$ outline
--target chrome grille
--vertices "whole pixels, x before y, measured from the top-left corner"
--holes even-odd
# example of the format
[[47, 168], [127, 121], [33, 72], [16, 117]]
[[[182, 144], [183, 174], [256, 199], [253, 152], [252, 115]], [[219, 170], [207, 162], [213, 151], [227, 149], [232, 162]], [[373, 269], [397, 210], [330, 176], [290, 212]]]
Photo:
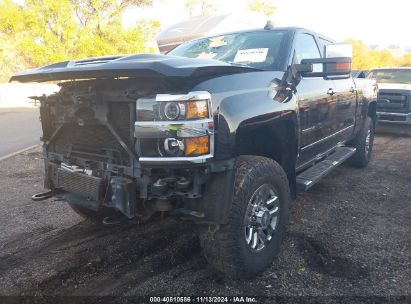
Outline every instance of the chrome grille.
[[409, 112], [409, 100], [408, 95], [402, 93], [396, 92], [389, 92], [382, 90], [380, 90], [378, 97], [377, 107], [378, 111], [383, 112], [392, 112], [405, 113]]

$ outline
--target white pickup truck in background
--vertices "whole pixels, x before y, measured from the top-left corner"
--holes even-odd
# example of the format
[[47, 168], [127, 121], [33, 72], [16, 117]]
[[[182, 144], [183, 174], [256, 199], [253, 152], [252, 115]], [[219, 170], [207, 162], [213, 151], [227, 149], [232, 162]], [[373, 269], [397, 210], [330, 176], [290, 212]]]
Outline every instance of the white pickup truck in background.
[[376, 80], [379, 88], [377, 107], [378, 129], [382, 131], [393, 131], [403, 133], [408, 133], [411, 129], [411, 68], [379, 68], [371, 70], [366, 77], [368, 78]]

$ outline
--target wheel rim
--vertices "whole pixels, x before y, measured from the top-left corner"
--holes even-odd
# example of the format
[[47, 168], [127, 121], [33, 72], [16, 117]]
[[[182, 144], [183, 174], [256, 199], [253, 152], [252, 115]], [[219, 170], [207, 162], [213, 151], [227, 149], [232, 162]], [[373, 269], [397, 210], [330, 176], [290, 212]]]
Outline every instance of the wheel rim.
[[371, 130], [372, 129], [368, 128], [367, 135], [365, 141], [365, 151], [367, 156], [368, 156], [371, 149]]
[[265, 184], [257, 189], [250, 198], [247, 209], [244, 221], [245, 223], [245, 240], [248, 247], [251, 251], [256, 252], [263, 250], [272, 239], [278, 224], [280, 207], [279, 202], [279, 197], [273, 185]]

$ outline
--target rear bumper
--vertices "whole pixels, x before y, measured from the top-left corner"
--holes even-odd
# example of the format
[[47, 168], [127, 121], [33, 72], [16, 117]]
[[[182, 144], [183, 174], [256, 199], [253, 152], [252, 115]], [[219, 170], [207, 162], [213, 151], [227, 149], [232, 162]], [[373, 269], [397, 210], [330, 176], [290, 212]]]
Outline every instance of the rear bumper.
[[403, 124], [411, 125], [411, 112], [407, 113], [402, 113], [382, 112], [377, 112], [378, 123], [379, 122], [384, 123]]

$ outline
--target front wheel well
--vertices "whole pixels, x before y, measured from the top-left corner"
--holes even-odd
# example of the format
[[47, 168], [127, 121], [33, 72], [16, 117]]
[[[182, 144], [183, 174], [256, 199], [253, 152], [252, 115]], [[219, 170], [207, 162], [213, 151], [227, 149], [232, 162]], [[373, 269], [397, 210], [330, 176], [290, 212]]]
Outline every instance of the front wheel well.
[[277, 162], [283, 169], [286, 173], [288, 178], [291, 192], [293, 197], [296, 197], [295, 176], [295, 165], [297, 153], [297, 141], [295, 129], [296, 127], [292, 120], [283, 120], [273, 124], [250, 128], [240, 128], [236, 136], [236, 140], [235, 151], [237, 156], [244, 155], [251, 155], [267, 157]]

